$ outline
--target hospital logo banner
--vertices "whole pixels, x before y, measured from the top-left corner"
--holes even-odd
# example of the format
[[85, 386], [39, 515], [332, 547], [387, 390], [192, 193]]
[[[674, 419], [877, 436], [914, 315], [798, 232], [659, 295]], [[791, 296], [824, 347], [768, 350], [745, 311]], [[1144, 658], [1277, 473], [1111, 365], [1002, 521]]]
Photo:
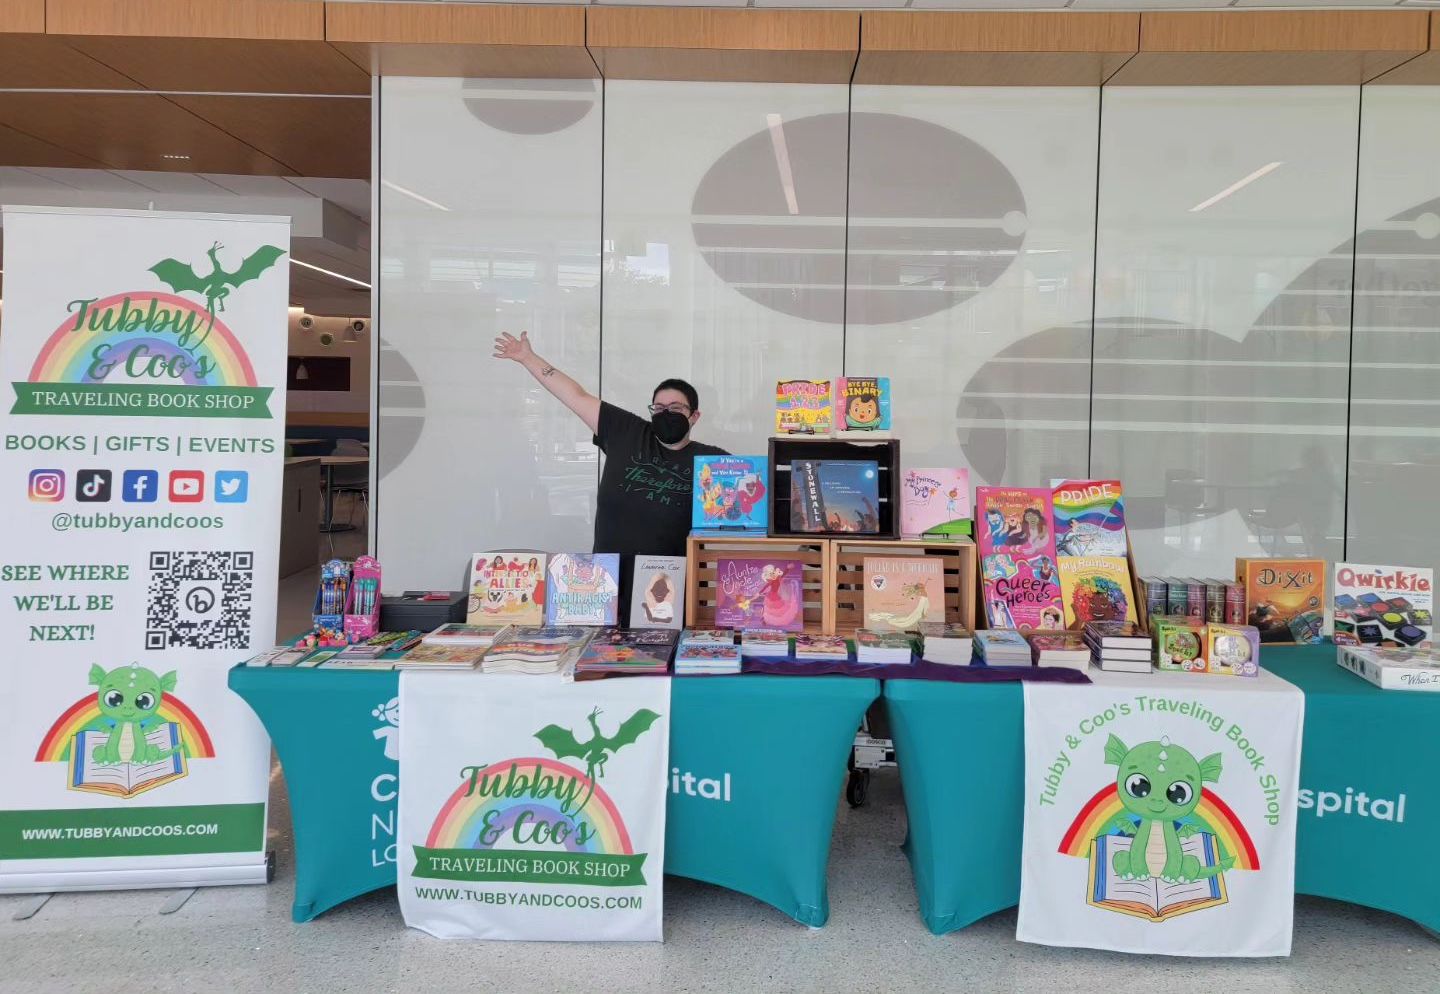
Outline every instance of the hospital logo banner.
[[1018, 939], [1043, 944], [1186, 956], [1284, 956], [1290, 953], [1293, 917], [1296, 810], [1304, 699], [1298, 688], [1264, 671], [1258, 679], [1198, 678], [1181, 674], [1128, 675], [1092, 672], [1090, 686], [1025, 684], [1025, 809]]
[[401, 674], [400, 711], [406, 716], [400, 734], [399, 898], [406, 923], [437, 937], [538, 940], [661, 940], [665, 825], [669, 764], [670, 680], [656, 677], [569, 682], [556, 677], [405, 672]]
[[0, 550], [0, 675], [10, 693], [10, 715], [0, 728], [8, 784], [0, 803], [0, 892], [263, 882], [269, 743], [253, 714], [225, 685], [228, 669], [274, 639], [283, 458], [289, 219], [153, 212], [7, 207], [3, 209], [5, 294], [0, 353], [0, 498], [5, 538]]

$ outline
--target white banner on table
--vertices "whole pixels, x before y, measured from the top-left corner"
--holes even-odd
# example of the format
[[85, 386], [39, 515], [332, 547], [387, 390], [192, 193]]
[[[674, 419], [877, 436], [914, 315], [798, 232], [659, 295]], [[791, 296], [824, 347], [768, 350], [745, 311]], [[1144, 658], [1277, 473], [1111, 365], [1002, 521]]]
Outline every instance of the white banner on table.
[[439, 937], [538, 940], [661, 940], [666, 797], [669, 772], [670, 678], [652, 677], [566, 682], [557, 677], [410, 672], [400, 675], [400, 711], [406, 717], [400, 734], [399, 897], [406, 924]]
[[1018, 939], [1036, 943], [1185, 956], [1282, 956], [1290, 953], [1294, 894], [1295, 820], [1304, 701], [1299, 689], [1267, 672], [1254, 679], [1160, 673], [1142, 676], [1091, 672], [1091, 686], [1025, 683], [1026, 794]]
[[264, 882], [269, 743], [253, 713], [225, 685], [229, 668], [274, 640], [283, 457], [290, 222], [286, 218], [4, 207], [5, 326], [0, 341], [0, 436], [0, 511], [4, 517], [0, 580], [0, 670], [11, 704], [0, 734], [7, 784], [0, 806], [0, 892]]

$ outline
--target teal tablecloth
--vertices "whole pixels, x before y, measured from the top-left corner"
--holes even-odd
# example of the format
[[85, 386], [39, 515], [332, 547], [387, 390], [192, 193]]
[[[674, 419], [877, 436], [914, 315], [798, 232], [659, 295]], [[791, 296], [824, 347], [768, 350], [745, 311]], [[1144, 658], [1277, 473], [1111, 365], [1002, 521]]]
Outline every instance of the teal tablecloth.
[[[1335, 665], [1333, 646], [1265, 648], [1261, 665], [1301, 688], [1306, 697], [1297, 842], [1296, 891], [1393, 912], [1440, 930], [1440, 867], [1424, 858], [1440, 818], [1440, 782], [1439, 772], [1429, 761], [1440, 749], [1440, 696], [1421, 692], [1383, 691]], [[885, 695], [910, 825], [906, 849], [913, 871], [922, 919], [935, 934], [953, 931], [1018, 903], [1023, 812], [1024, 757], [1022, 688], [1017, 684], [950, 684], [900, 680], [885, 682]]]
[[[666, 872], [712, 883], [756, 897], [807, 925], [822, 926], [829, 917], [826, 873], [834, 816], [854, 735], [865, 709], [880, 694], [878, 680], [846, 677], [737, 676], [677, 678], [672, 683], [671, 744], [672, 789], [667, 810]], [[395, 801], [398, 778], [393, 725], [385, 719], [398, 694], [398, 672], [244, 668], [232, 669], [228, 685], [252, 707], [270, 733], [287, 779], [294, 828], [296, 871], [295, 921], [306, 921], [355, 896], [396, 884]]]

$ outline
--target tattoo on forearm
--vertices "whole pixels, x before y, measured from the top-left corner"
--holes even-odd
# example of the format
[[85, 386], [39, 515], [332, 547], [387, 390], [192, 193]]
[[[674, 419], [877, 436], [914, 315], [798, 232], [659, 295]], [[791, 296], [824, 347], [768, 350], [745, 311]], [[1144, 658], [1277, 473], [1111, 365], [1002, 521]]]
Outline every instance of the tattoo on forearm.
[[547, 364], [542, 369], [539, 374], [543, 377], [548, 377], [555, 373], [556, 371], [555, 367]]

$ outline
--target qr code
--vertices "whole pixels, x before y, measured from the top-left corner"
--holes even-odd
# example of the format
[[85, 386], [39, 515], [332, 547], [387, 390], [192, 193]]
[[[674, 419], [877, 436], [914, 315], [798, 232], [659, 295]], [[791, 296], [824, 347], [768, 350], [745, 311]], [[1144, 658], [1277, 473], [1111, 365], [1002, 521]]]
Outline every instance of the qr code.
[[251, 640], [252, 591], [254, 552], [228, 551], [150, 552], [145, 641], [146, 650], [163, 650], [176, 647], [196, 649], [249, 649]]

